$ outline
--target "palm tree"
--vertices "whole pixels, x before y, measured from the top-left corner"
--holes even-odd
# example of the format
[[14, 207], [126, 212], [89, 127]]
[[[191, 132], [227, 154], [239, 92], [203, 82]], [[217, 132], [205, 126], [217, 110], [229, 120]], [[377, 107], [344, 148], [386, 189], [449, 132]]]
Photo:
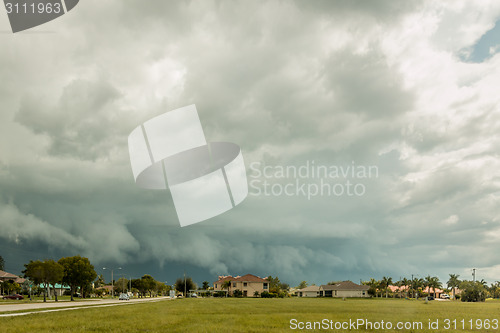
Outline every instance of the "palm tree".
[[225, 281], [224, 281], [221, 286], [222, 289], [227, 289], [228, 293], [227, 292], [226, 297], [229, 293], [229, 292], [231, 285], [231, 281], [229, 280]]
[[455, 299], [455, 289], [459, 287], [461, 281], [457, 278], [459, 278], [459, 275], [457, 274], [449, 274], [450, 278], [447, 283], [448, 288], [452, 287], [453, 299]]
[[402, 286], [404, 286], [406, 291], [406, 297], [408, 297], [409, 287], [411, 283], [411, 281], [406, 278], [402, 278], [404, 279], [401, 282]]
[[427, 287], [427, 291], [429, 296], [430, 296], [430, 291], [432, 282], [432, 278], [429, 274], [426, 278], [425, 276], [424, 283], [424, 290], [426, 286]]
[[414, 295], [415, 297], [415, 291], [417, 291], [416, 297], [418, 300], [418, 289], [424, 286], [425, 286], [425, 284], [424, 279], [415, 277], [412, 282], [412, 287]]
[[392, 283], [392, 278], [390, 277], [386, 277], [384, 276], [381, 281], [381, 285], [385, 289], [385, 293], [386, 299], [388, 296], [388, 288]]
[[430, 280], [429, 291], [431, 287], [433, 288], [434, 296], [435, 298], [436, 296], [435, 288], [440, 288], [442, 287], [442, 283], [440, 281], [438, 277], [431, 277]]
[[371, 278], [370, 281], [367, 281], [363, 282], [364, 285], [368, 285], [373, 292], [374, 292], [376, 298], [378, 295], [379, 281], [378, 281], [373, 278]]

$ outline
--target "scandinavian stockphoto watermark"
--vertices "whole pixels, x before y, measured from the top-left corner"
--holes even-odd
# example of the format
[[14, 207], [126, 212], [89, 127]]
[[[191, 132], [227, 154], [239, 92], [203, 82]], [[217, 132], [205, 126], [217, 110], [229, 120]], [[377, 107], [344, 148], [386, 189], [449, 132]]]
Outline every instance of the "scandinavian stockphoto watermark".
[[243, 201], [248, 194], [248, 186], [245, 166], [242, 154], [239, 146], [229, 142], [207, 142], [203, 130], [195, 105], [191, 105], [165, 113], [147, 121], [132, 131], [128, 138], [129, 152], [133, 175], [137, 185], [147, 189], [170, 189], [173, 201], [181, 227], [201, 222], [221, 214], [231, 209]]
[[305, 197], [309, 200], [315, 197], [325, 197], [323, 196], [336, 197], [344, 196], [353, 197], [359, 197], [364, 196], [367, 192], [367, 181], [379, 177], [379, 168], [375, 165], [359, 165], [352, 161], [348, 164], [344, 165], [328, 165], [316, 163], [314, 160], [308, 160], [298, 165], [267, 165], [260, 162], [252, 162], [250, 165], [250, 195], [255, 196], [300, 196]]
[[67, 13], [71, 10], [78, 4], [79, 0], [4, 0], [5, 7], [13, 33], [19, 32], [25, 30], [44, 24], [57, 18]]

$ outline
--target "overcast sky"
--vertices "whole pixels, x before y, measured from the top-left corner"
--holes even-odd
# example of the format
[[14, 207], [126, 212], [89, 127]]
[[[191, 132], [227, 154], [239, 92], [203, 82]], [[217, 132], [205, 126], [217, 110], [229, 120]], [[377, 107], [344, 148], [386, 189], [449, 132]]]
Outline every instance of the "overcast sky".
[[[69, 13], [47, 24], [13, 35], [5, 11], [0, 17], [0, 253], [6, 260], [6, 270], [19, 274], [23, 264], [32, 259], [58, 258], [78, 254], [89, 257], [100, 274], [103, 266], [120, 267], [131, 277], [149, 273], [162, 282], [181, 276], [184, 270], [198, 282], [215, 280], [219, 274], [275, 276], [294, 286], [303, 280], [319, 284], [334, 280], [354, 280], [383, 277], [439, 276], [446, 283], [450, 272], [471, 280], [471, 268], [477, 268], [477, 279], [500, 280], [500, 126], [500, 38], [489, 30], [499, 31], [500, 1], [152, 1], [84, 0]], [[364, 187], [363, 195], [313, 196], [252, 194], [233, 210], [196, 225], [180, 228], [169, 191], [143, 190], [134, 184], [126, 138], [135, 127], [158, 114], [195, 103], [208, 141], [226, 141], [240, 144], [250, 182], [264, 166], [300, 166], [309, 163], [331, 167], [376, 166], [376, 177], [347, 179]], [[296, 183], [296, 177], [264, 179], [273, 184]], [[319, 183], [320, 179], [300, 179], [304, 184]], [[346, 182], [342, 179], [324, 179], [329, 184]]]

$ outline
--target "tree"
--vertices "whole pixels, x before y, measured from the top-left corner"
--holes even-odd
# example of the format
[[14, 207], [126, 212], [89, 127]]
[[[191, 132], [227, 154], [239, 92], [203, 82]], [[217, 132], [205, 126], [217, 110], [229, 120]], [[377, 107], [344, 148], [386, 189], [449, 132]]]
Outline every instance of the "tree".
[[388, 297], [388, 293], [389, 285], [393, 284], [392, 283], [392, 278], [390, 277], [386, 277], [384, 276], [381, 281], [380, 283], [381, 289], [385, 290], [385, 294], [386, 298]]
[[277, 276], [273, 278], [272, 276], [268, 276], [267, 279], [269, 283], [269, 292], [278, 294], [281, 290], [281, 285], [282, 285], [278, 277]]
[[404, 287], [405, 293], [406, 296], [404, 297], [408, 297], [408, 295], [412, 281], [406, 278], [403, 278], [402, 283], [402, 287]]
[[301, 281], [299, 285], [298, 284], [297, 289], [303, 289], [307, 287], [308, 285], [307, 281]]
[[203, 281], [202, 289], [204, 290], [208, 290], [210, 287], [209, 282], [207, 281]]
[[424, 280], [421, 278], [417, 278], [415, 277], [412, 281], [412, 288], [413, 296], [415, 296], [415, 291], [416, 293], [416, 298], [418, 299], [419, 294], [420, 290], [425, 284]]
[[187, 291], [196, 289], [196, 285], [193, 281], [191, 277], [187, 277], [185, 278], [178, 278], [175, 283], [175, 288], [176, 290], [181, 292], [184, 293], [184, 291], [189, 292]]
[[152, 297], [152, 294], [153, 290], [156, 290], [157, 284], [156, 280], [150, 275], [145, 274], [141, 279], [142, 281], [143, 279], [144, 289], [148, 292], [149, 292], [150, 297]]
[[133, 279], [131, 282], [132, 288], [137, 290], [139, 294], [140, 297], [143, 297], [145, 294], [147, 289], [146, 287], [143, 279]]
[[63, 283], [69, 286], [71, 291], [71, 301], [74, 301], [73, 296], [75, 292], [77, 287], [80, 287], [82, 295], [82, 297], [85, 297], [85, 293], [90, 283], [96, 279], [97, 273], [95, 272], [94, 267], [90, 262], [88, 258], [82, 257], [78, 255], [77, 256], [60, 258], [58, 262], [63, 266], [64, 272]]
[[436, 293], [435, 290], [436, 288], [440, 288], [442, 287], [442, 283], [440, 281], [438, 277], [431, 277], [429, 281], [429, 292], [431, 287], [433, 290], [434, 297], [436, 297]]
[[123, 277], [120, 277], [114, 284], [114, 289], [116, 293], [124, 293], [128, 290], [129, 280]]
[[2, 270], [2, 272], [5, 268], [5, 262], [2, 256], [0, 256], [0, 270]]
[[64, 270], [63, 266], [51, 259], [52, 260], [45, 260], [42, 264], [44, 267], [44, 277], [45, 277], [44, 281], [47, 285], [51, 285], [54, 291], [55, 301], [58, 301], [58, 297], [56, 288], [56, 284], [61, 284], [64, 276]]
[[365, 281], [361, 283], [364, 285], [368, 285], [370, 287], [368, 291], [368, 293], [369, 295], [377, 297], [378, 296], [377, 289], [378, 291], [379, 282], [373, 278], [372, 277], [369, 281]]
[[104, 278], [102, 274], [100, 274], [94, 282], [94, 286], [95, 288], [99, 288], [105, 285], [105, 282]]
[[[44, 266], [42, 262], [38, 260], [36, 261], [30, 260], [30, 262], [29, 263], [24, 265], [25, 269], [21, 272], [23, 273], [25, 278], [27, 278], [33, 282], [37, 287], [44, 282], [45, 278], [45, 270]], [[44, 294], [44, 302], [46, 302], [46, 287], [48, 286], [45, 286], [43, 296]]]
[[477, 282], [469, 281], [462, 281], [460, 284], [460, 289], [462, 289], [461, 298], [461, 302], [480, 302], [478, 301], [484, 302], [486, 298], [487, 290], [481, 282], [475, 281]]
[[229, 293], [230, 288], [231, 286], [231, 281], [229, 280], [227, 280], [223, 282], [221, 286], [222, 289], [226, 289], [228, 292], [226, 295], [230, 294]]

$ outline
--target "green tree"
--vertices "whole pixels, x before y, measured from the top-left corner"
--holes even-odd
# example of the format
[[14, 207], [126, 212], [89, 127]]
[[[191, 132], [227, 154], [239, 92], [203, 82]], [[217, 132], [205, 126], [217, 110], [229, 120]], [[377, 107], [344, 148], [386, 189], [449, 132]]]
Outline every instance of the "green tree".
[[[30, 262], [29, 263], [24, 265], [25, 269], [21, 272], [23, 273], [25, 278], [27, 278], [33, 282], [37, 287], [38, 288], [45, 280], [45, 268], [42, 262], [38, 260], [36, 261], [30, 260]], [[46, 290], [47, 286], [46, 284], [43, 290], [44, 302], [46, 302]]]
[[202, 288], [204, 290], [208, 290], [210, 287], [210, 285], [208, 281], [203, 281]]
[[[193, 290], [196, 289], [196, 285], [193, 281], [191, 277], [187, 277], [183, 278], [178, 278], [175, 283], [175, 289], [180, 292], [184, 293], [184, 291], [189, 292], [189, 290]], [[188, 295], [183, 295], [186, 296]]]
[[117, 293], [123, 293], [127, 292], [129, 284], [129, 280], [123, 277], [120, 277], [114, 284], [114, 291]]
[[278, 294], [280, 293], [282, 284], [277, 276], [273, 278], [272, 276], [268, 276], [267, 279], [269, 282], [269, 292]]
[[369, 281], [365, 281], [361, 283], [364, 285], [366, 285], [370, 287], [368, 291], [368, 294], [372, 296], [378, 297], [379, 285], [380, 287], [380, 281], [376, 280], [373, 278], [372, 277]]
[[231, 281], [229, 280], [225, 281], [224, 281], [221, 286], [221, 289], [225, 289], [229, 292], [225, 295], [227, 296], [229, 293], [231, 286]]
[[430, 293], [430, 288], [434, 289], [433, 290], [434, 297], [436, 297], [436, 293], [435, 290], [436, 288], [440, 288], [442, 287], [442, 283], [440, 281], [438, 277], [431, 277], [429, 280], [429, 295]]
[[408, 297], [409, 287], [410, 289], [411, 281], [409, 279], [405, 278], [403, 278], [401, 282], [400, 290], [403, 289], [405, 290], [405, 297]]
[[74, 301], [73, 296], [75, 292], [77, 287], [80, 287], [81, 292], [83, 297], [85, 297], [85, 293], [92, 281], [96, 280], [97, 274], [94, 269], [94, 266], [90, 263], [89, 259], [78, 255], [77, 256], [61, 258], [58, 262], [63, 266], [64, 272], [63, 283], [69, 286], [71, 291], [71, 301]]
[[147, 290], [143, 279], [134, 279], [131, 281], [132, 289], [136, 289], [138, 292], [140, 297], [144, 297]]
[[95, 288], [99, 288], [105, 285], [105, 282], [104, 278], [102, 274], [100, 274], [94, 282], [94, 286]]
[[157, 284], [155, 279], [150, 275], [145, 274], [141, 279], [143, 280], [144, 287], [147, 293], [148, 292], [150, 296], [151, 298], [152, 296], [153, 291], [156, 289]]
[[51, 285], [54, 291], [55, 301], [58, 301], [58, 297], [56, 288], [56, 284], [61, 284], [64, 276], [64, 270], [63, 266], [51, 259], [52, 260], [45, 260], [42, 264], [44, 267], [44, 274], [45, 278], [44, 281], [47, 285]]
[[0, 256], [0, 270], [2, 270], [2, 272], [5, 268], [5, 262], [2, 256]]
[[303, 289], [307, 287], [308, 285], [307, 281], [301, 281], [299, 285], [298, 284], [297, 289]]
[[470, 281], [462, 281], [460, 284], [460, 289], [462, 289], [461, 298], [461, 302], [480, 302], [478, 301], [484, 302], [486, 298], [487, 293], [486, 289], [482, 283], [477, 281], [476, 282]]
[[384, 276], [381, 281], [380, 284], [381, 289], [385, 291], [385, 297], [388, 298], [388, 293], [389, 287], [392, 283], [392, 278], [390, 277], [386, 277]]

